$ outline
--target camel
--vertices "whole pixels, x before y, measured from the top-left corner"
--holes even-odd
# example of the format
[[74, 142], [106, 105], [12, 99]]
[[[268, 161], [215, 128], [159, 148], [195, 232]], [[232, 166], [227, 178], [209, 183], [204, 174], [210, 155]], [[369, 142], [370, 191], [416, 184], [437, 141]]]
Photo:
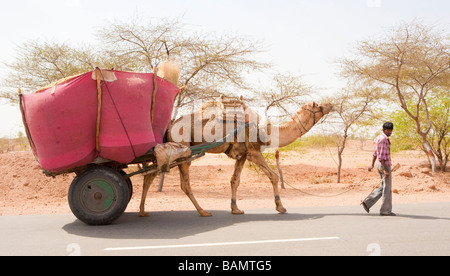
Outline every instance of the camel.
[[[278, 126], [269, 124], [264, 127], [258, 127], [256, 131], [260, 134], [255, 141], [249, 140], [249, 135], [252, 131], [249, 125], [245, 125], [245, 141], [238, 141], [234, 140], [226, 143], [216, 148], [207, 151], [207, 153], [218, 154], [224, 153], [230, 158], [236, 160], [234, 171], [231, 181], [231, 213], [237, 215], [245, 213], [241, 210], [237, 207], [237, 190], [240, 183], [240, 176], [245, 163], [247, 160], [259, 167], [270, 180], [273, 187], [276, 209], [280, 213], [287, 213], [281, 201], [278, 188], [279, 177], [267, 164], [261, 151], [262, 147], [272, 143], [274, 139], [278, 142], [278, 147], [281, 148], [290, 144], [305, 134], [324, 116], [332, 111], [333, 107], [330, 103], [320, 104], [313, 102], [304, 106], [296, 113], [291, 118], [288, 122]], [[183, 116], [174, 122], [169, 129], [168, 134], [168, 141], [180, 143], [188, 147], [198, 145], [207, 142], [205, 129], [208, 128], [210, 134], [213, 127], [211, 127], [212, 122], [219, 123], [228, 119], [218, 116], [216, 114], [222, 114], [223, 104], [216, 101], [212, 101], [203, 105], [202, 109], [194, 113]], [[180, 175], [181, 188], [191, 201], [199, 213], [201, 217], [208, 217], [212, 214], [207, 212], [199, 205], [194, 196], [190, 184], [190, 177], [189, 170], [191, 163], [189, 162], [178, 166]], [[144, 217], [149, 215], [145, 211], [145, 201], [149, 187], [157, 175], [157, 172], [144, 176], [144, 184], [140, 207], [140, 216]], [[195, 133], [194, 129], [196, 124], [201, 126], [202, 132], [202, 136], [200, 141], [195, 141]], [[209, 107], [215, 107], [220, 111], [211, 116], [202, 116]], [[254, 117], [255, 121], [259, 123], [259, 117]], [[235, 126], [239, 123], [234, 120], [232, 122]], [[185, 141], [180, 141], [178, 137], [183, 137]], [[249, 114], [254, 114], [251, 108]], [[226, 124], [221, 124], [225, 130]]]
[[[307, 104], [291, 117], [289, 121], [281, 125], [273, 125], [269, 123], [264, 126], [259, 127], [260, 119], [258, 114], [246, 105], [241, 96], [240, 100], [224, 101], [223, 97], [218, 101], [212, 101], [205, 103], [199, 111], [181, 117], [171, 124], [167, 134], [168, 142], [176, 142], [189, 147], [210, 142], [224, 137], [230, 130], [238, 127], [243, 127], [245, 131], [237, 135], [220, 146], [207, 151], [207, 153], [218, 154], [224, 153], [230, 158], [236, 160], [234, 171], [231, 181], [231, 213], [237, 215], [245, 213], [237, 207], [237, 190], [240, 183], [240, 176], [244, 165], [247, 160], [258, 166], [270, 180], [273, 187], [276, 209], [280, 213], [287, 213], [281, 201], [278, 188], [279, 177], [267, 164], [262, 153], [262, 147], [277, 145], [276, 147], [281, 148], [290, 144], [308, 132], [320, 119], [333, 110], [333, 106], [329, 103], [319, 104], [314, 102]], [[190, 177], [189, 170], [191, 163], [187, 162], [177, 166], [180, 173], [180, 184], [182, 190], [186, 194], [202, 217], [208, 217], [212, 215], [200, 206], [194, 196], [190, 184]], [[178, 86], [180, 69], [171, 62], [164, 62], [157, 74]], [[149, 216], [145, 209], [145, 203], [148, 191], [158, 173], [151, 173], [144, 176], [143, 190], [140, 205], [139, 216], [144, 217]], [[226, 112], [230, 106], [241, 111], [230, 114]]]

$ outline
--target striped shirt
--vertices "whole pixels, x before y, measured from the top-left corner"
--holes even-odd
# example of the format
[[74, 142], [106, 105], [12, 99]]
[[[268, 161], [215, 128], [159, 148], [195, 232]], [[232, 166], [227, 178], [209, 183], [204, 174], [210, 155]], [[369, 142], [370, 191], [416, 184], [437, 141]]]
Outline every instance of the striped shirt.
[[384, 160], [387, 167], [388, 166], [392, 166], [391, 158], [390, 153], [390, 146], [391, 144], [389, 138], [383, 133], [380, 135], [374, 140], [375, 144], [375, 150], [373, 155], [374, 157], [378, 157], [378, 161], [381, 163], [380, 161]]

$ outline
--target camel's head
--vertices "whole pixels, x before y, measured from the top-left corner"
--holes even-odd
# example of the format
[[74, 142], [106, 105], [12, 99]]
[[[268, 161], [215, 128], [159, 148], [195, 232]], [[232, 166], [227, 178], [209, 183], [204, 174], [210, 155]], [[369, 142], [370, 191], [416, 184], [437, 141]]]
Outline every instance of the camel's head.
[[315, 117], [319, 119], [323, 117], [327, 114], [333, 111], [334, 109], [333, 105], [329, 103], [318, 104], [315, 102], [311, 102], [313, 103], [309, 103], [302, 107], [302, 110], [306, 110], [310, 112], [315, 115]]
[[335, 111], [335, 110], [334, 106], [330, 103], [323, 103], [320, 105], [323, 111], [324, 115], [325, 115], [334, 111]]

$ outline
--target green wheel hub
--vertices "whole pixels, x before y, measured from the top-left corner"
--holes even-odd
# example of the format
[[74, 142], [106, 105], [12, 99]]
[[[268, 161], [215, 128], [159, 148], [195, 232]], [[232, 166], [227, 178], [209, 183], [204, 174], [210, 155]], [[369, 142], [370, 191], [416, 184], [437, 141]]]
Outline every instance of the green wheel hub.
[[113, 184], [104, 179], [93, 179], [83, 185], [82, 191], [80, 195], [81, 196], [80, 200], [87, 210], [96, 213], [102, 213], [108, 211], [116, 200], [116, 196], [117, 192]]

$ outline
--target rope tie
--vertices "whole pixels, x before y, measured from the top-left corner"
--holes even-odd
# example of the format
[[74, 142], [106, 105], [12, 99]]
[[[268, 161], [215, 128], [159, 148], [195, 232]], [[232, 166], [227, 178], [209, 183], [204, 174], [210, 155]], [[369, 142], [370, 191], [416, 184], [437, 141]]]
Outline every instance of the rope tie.
[[136, 153], [135, 151], [129, 135], [124, 123], [121, 117], [116, 104], [107, 84], [103, 75], [100, 69], [97, 66], [98, 71], [100, 74], [102, 78], [104, 84], [107, 89], [108, 93], [109, 96], [113, 104], [114, 108], [115, 109], [125, 133], [130, 144], [130, 146], [133, 152], [134, 157], [137, 158]]

